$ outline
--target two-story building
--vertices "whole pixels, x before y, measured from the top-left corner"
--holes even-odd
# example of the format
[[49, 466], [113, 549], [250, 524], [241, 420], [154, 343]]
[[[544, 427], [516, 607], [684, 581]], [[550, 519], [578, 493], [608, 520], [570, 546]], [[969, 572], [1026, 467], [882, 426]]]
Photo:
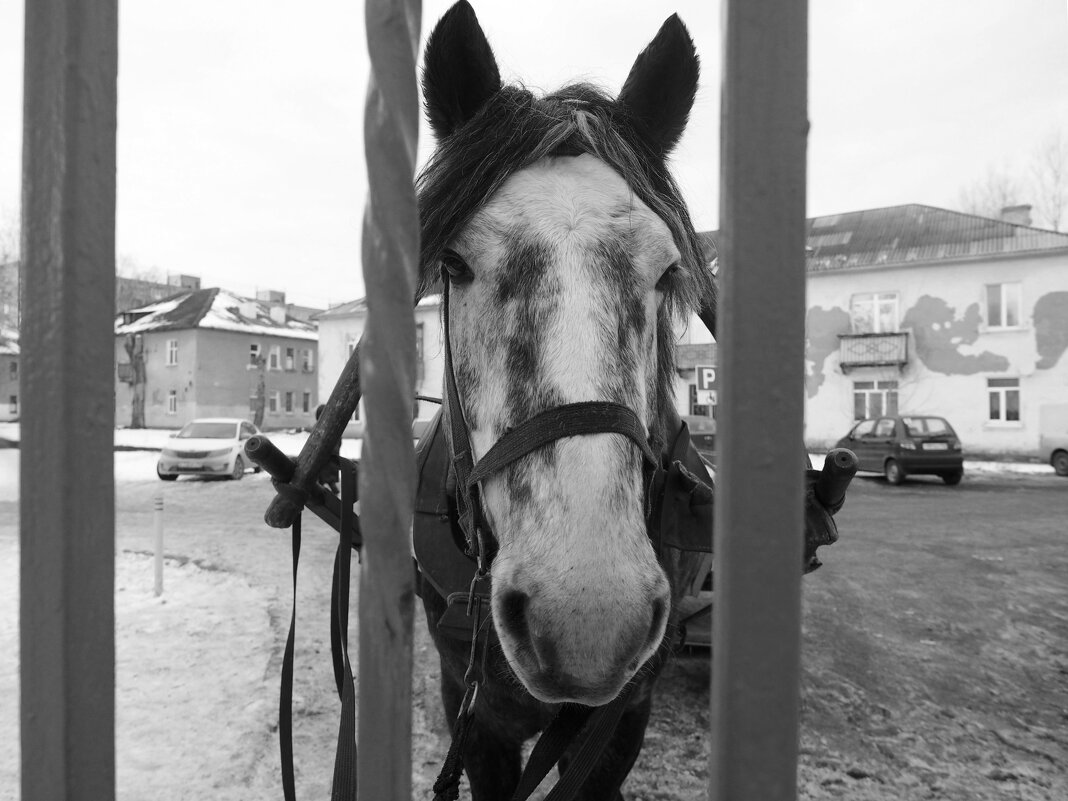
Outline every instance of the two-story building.
[[1039, 457], [1039, 434], [1068, 408], [1068, 235], [1029, 226], [1028, 206], [1008, 209], [1006, 219], [992, 219], [916, 204], [813, 218], [808, 223], [806, 350], [806, 440], [810, 447], [830, 447], [857, 419], [900, 412], [942, 415], [956, 428], [967, 453]]
[[179, 293], [164, 300], [121, 313], [116, 321], [116, 423], [125, 427], [176, 428], [196, 417], [223, 416], [248, 418], [264, 429], [301, 428], [313, 426], [318, 398], [318, 334], [314, 324], [287, 314], [283, 297], [278, 304], [236, 296], [212, 287]]
[[19, 396], [19, 337], [17, 329], [0, 321], [0, 420], [4, 422], [18, 420], [20, 415]]
[[[334, 306], [313, 316], [317, 322], [321, 359], [319, 377], [319, 396], [325, 400], [329, 396], [362, 335], [367, 321], [366, 298], [361, 298]], [[416, 330], [417, 371], [416, 394], [438, 398], [442, 392], [444, 369], [444, 354], [441, 323], [441, 296], [433, 293], [421, 300], [415, 310]], [[427, 420], [437, 412], [438, 404], [421, 400], [416, 406], [415, 419]], [[350, 427], [355, 433], [361, 430], [362, 402]]]

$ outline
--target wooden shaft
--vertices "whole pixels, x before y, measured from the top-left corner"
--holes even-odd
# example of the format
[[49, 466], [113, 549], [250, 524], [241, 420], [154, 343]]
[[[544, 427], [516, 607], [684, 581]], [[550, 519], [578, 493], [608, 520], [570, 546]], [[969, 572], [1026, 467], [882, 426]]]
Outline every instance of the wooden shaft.
[[[334, 447], [340, 440], [360, 401], [361, 389], [359, 370], [359, 360], [362, 343], [362, 337], [346, 363], [321, 415], [317, 421], [302, 449], [293, 468], [291, 477], [284, 482], [303, 492], [310, 492], [314, 486], [317, 478], [332, 454]], [[271, 502], [264, 516], [267, 525], [277, 528], [289, 528], [302, 508], [289, 497], [279, 494]]]
[[844, 500], [847, 489], [858, 468], [858, 459], [852, 451], [844, 448], [837, 448], [831, 450], [826, 456], [823, 468], [817, 481], [814, 490], [816, 497], [824, 507], [832, 509], [840, 505]]

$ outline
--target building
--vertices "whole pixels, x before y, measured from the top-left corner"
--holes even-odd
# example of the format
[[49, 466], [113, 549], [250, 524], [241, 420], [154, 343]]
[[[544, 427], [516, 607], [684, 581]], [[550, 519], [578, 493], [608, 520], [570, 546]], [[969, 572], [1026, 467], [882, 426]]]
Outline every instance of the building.
[[116, 421], [119, 426], [162, 428], [177, 428], [194, 417], [227, 416], [249, 418], [265, 429], [306, 428], [314, 424], [317, 393], [318, 334], [314, 324], [287, 315], [283, 297], [275, 304], [236, 296], [217, 288], [189, 290], [152, 304], [124, 312], [116, 318]]
[[[367, 313], [366, 298], [362, 298], [337, 305], [315, 315], [318, 326], [321, 361], [319, 375], [319, 396], [325, 400], [329, 396], [362, 335], [366, 322]], [[439, 398], [442, 392], [444, 371], [444, 350], [441, 323], [441, 296], [434, 294], [422, 299], [415, 310], [416, 328], [417, 371], [416, 394]], [[415, 410], [415, 418], [425, 420], [431, 418], [437, 410], [438, 404], [426, 401], [419, 401]], [[354, 416], [354, 430], [361, 430], [360, 421], [363, 403]]]
[[1068, 235], [1030, 227], [1026, 207], [1007, 209], [1005, 219], [992, 219], [916, 204], [813, 218], [808, 221], [806, 349], [806, 441], [811, 448], [830, 447], [857, 419], [896, 412], [944, 415], [961, 436], [966, 453], [1040, 457], [1039, 436], [1059, 418], [1068, 419], [1068, 248]]
[[20, 415], [19, 396], [19, 337], [17, 329], [8, 325], [0, 319], [0, 421], [4, 422], [18, 420]]

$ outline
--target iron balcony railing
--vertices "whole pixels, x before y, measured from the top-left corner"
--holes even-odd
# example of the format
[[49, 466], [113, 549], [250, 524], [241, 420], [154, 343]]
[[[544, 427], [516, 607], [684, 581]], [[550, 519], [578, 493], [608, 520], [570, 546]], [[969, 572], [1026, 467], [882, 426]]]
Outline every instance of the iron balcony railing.
[[902, 369], [908, 362], [908, 332], [896, 332], [894, 333], [876, 333], [845, 335], [839, 335], [839, 362], [844, 373], [857, 367], [876, 366], [896, 366]]

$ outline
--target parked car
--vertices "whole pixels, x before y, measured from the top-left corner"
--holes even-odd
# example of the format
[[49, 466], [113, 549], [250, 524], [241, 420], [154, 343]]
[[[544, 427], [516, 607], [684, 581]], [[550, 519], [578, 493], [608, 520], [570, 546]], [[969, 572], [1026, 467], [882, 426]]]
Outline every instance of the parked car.
[[250, 437], [260, 432], [250, 421], [234, 418], [200, 418], [187, 423], [163, 446], [157, 465], [157, 474], [162, 481], [174, 481], [179, 475], [224, 476], [234, 480], [241, 479], [249, 465], [243, 452], [244, 444]]
[[940, 476], [947, 485], [956, 485], [961, 481], [963, 474], [963, 456], [961, 443], [950, 423], [941, 417], [925, 415], [899, 415], [866, 419], [857, 423], [847, 435], [838, 441], [836, 447], [851, 449], [858, 456], [859, 470], [883, 473], [890, 484], [900, 484], [909, 474], [931, 474]]
[[1058, 476], [1068, 477], [1068, 431], [1060, 434], [1041, 434], [1041, 443], [1042, 453], [1049, 453], [1049, 461]]

